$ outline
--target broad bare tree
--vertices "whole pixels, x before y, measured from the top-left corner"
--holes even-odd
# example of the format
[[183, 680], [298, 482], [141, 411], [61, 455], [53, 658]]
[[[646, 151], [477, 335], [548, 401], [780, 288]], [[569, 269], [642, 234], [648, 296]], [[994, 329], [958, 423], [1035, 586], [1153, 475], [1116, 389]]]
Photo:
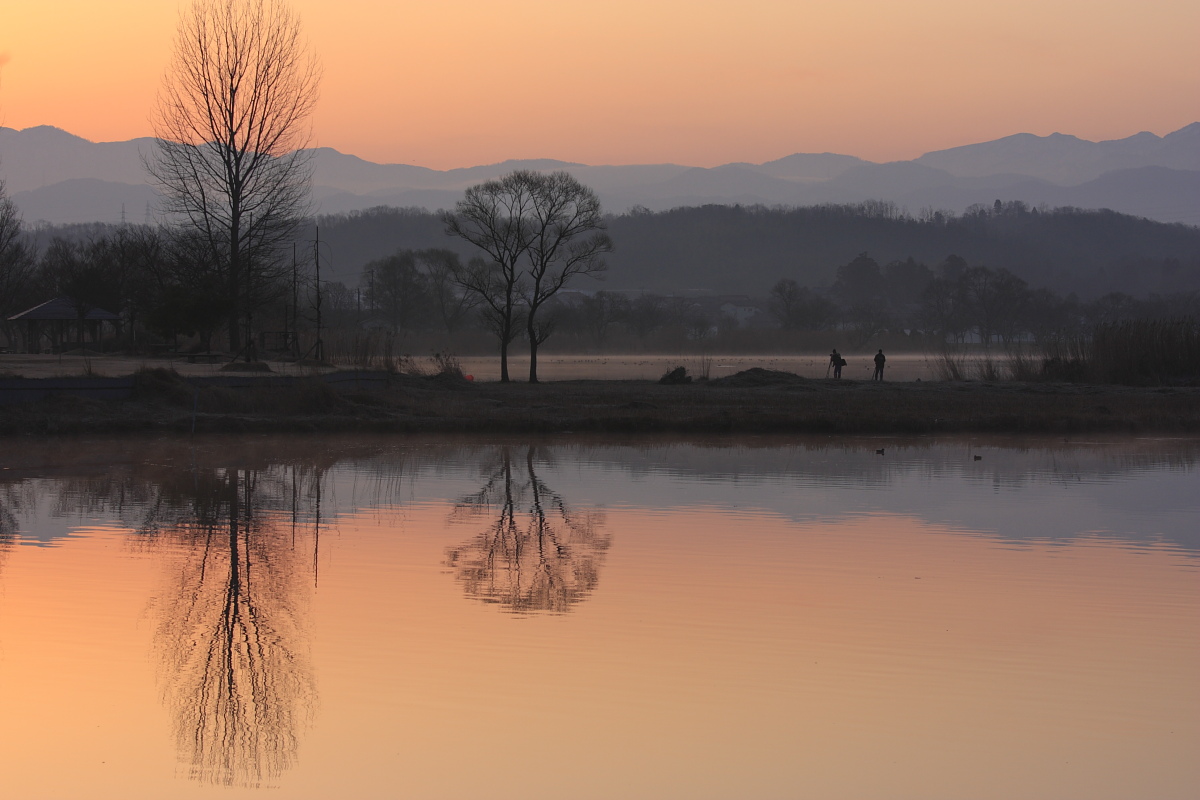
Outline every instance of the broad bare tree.
[[464, 239], [484, 251], [491, 261], [473, 261], [460, 271], [459, 285], [480, 298], [486, 321], [501, 342], [501, 382], [509, 381], [507, 347], [524, 326], [530, 345], [530, 382], [537, 382], [537, 350], [553, 328], [538, 319], [538, 311], [576, 275], [595, 275], [606, 269], [601, 256], [612, 249], [595, 193], [564, 171], [545, 174], [521, 170], [470, 188], [452, 213], [445, 215], [447, 233]]
[[473, 259], [459, 272], [458, 281], [462, 288], [480, 298], [485, 322], [500, 342], [501, 382], [509, 382], [508, 347], [520, 331], [524, 317], [520, 302], [523, 286], [523, 258], [529, 246], [534, 189], [540, 175], [529, 171], [516, 171], [500, 178], [468, 188], [463, 199], [457, 202], [454, 211], [445, 215], [446, 233], [462, 238], [482, 250], [489, 259]]
[[317, 99], [320, 69], [301, 34], [300, 19], [283, 0], [195, 0], [181, 15], [172, 61], [167, 71], [153, 120], [158, 146], [145, 165], [164, 193], [167, 210], [199, 232], [220, 263], [226, 290], [230, 349], [241, 350], [243, 321], [247, 329], [255, 306], [267, 300], [265, 289], [283, 268], [279, 248], [294, 232], [307, 207], [311, 180], [310, 117]]
[[552, 332], [552, 325], [538, 319], [538, 311], [573, 278], [582, 275], [596, 276], [607, 269], [601, 255], [613, 250], [612, 241], [606, 233], [599, 200], [595, 192], [563, 170], [546, 175], [537, 175], [533, 187], [527, 269], [528, 279], [524, 292], [526, 331], [530, 348], [529, 383], [537, 383], [537, 350]]

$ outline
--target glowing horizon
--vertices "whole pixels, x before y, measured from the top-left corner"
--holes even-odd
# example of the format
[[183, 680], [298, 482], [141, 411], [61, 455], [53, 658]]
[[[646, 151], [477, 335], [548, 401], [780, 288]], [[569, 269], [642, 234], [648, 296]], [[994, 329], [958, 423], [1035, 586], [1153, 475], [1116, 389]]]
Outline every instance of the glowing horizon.
[[[1017, 0], [1002, 7], [980, 7], [942, 0], [897, 4], [879, 0], [804, 3], [659, 0], [652, 4], [618, 0], [605, 6], [520, 0], [502, 6], [473, 0], [399, 6], [374, 0], [293, 0], [325, 72], [311, 142], [380, 163], [404, 163], [446, 169], [529, 157], [593, 164], [677, 163], [698, 166], [767, 161], [799, 152], [837, 152], [880, 162], [914, 158], [926, 152], [1024, 133], [1064, 133], [1095, 141], [1124, 138], [1146, 129], [1162, 136], [1200, 119], [1200, 79], [1191, 38], [1200, 27], [1200, 4], [1111, 0], [1090, 4], [1085, 14], [1070, 0]], [[62, 1], [8, 10], [0, 39], [0, 124], [17, 129], [49, 124], [94, 141], [120, 141], [151, 134], [150, 116], [174, 38], [178, 7], [160, 0]]]

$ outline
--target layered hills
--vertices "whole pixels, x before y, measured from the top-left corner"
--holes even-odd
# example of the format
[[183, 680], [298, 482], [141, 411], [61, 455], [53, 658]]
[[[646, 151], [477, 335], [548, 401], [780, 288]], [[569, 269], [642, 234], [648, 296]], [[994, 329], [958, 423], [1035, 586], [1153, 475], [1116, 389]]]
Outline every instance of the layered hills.
[[[1032, 206], [1103, 208], [1158, 221], [1200, 225], [1200, 121], [1162, 137], [1146, 131], [1121, 140], [1093, 142], [1062, 134], [1043, 136], [1025, 134], [928, 153], [911, 161], [872, 163], [849, 155], [799, 153], [761, 164], [734, 163], [708, 168], [671, 164], [598, 166], [547, 160], [512, 161], [460, 169], [438, 170], [403, 164], [378, 164], [329, 148], [314, 149], [314, 211], [325, 214], [345, 213], [384, 205], [430, 209], [450, 208], [466, 187], [515, 169], [565, 169], [598, 192], [607, 210], [618, 213], [640, 207], [655, 210], [711, 204], [793, 206], [885, 200], [917, 214], [923, 209], [960, 213], [973, 205], [1020, 201]], [[147, 181], [141, 158], [153, 151], [151, 138], [97, 144], [49, 126], [17, 130], [0, 127], [0, 174], [27, 222], [64, 223], [142, 221], [153, 216], [158, 196]]]

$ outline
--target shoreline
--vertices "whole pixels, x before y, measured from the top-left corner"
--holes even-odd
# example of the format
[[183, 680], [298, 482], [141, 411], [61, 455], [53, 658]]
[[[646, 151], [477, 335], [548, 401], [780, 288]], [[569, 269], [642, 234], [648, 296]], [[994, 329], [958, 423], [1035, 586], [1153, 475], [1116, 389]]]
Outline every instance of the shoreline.
[[382, 374], [376, 382], [329, 383], [327, 378], [298, 378], [288, 382], [242, 380], [237, 386], [197, 385], [166, 369], [137, 373], [129, 399], [102, 399], [57, 393], [32, 403], [0, 405], [0, 437], [180, 433], [291, 433], [502, 434], [604, 433], [619, 434], [926, 434], [949, 433], [1034, 434], [1123, 433], [1200, 433], [1200, 387], [1135, 387], [1009, 382], [870, 381], [809, 379], [791, 373], [752, 369], [725, 378], [674, 385], [642, 380], [586, 380], [527, 383], [470, 382], [450, 374], [424, 377]]

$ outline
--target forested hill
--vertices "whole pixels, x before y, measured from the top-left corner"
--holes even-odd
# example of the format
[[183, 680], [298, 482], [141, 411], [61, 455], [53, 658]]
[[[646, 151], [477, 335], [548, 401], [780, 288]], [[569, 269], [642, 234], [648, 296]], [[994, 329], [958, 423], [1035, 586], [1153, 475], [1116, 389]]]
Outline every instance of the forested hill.
[[[637, 211], [609, 218], [609, 230], [617, 250], [607, 258], [610, 268], [605, 281], [581, 280], [576, 288], [667, 293], [693, 292], [765, 296], [779, 278], [790, 278], [802, 285], [819, 286], [832, 283], [836, 269], [864, 251], [880, 264], [912, 257], [933, 267], [954, 253], [973, 265], [1008, 268], [1035, 286], [1092, 297], [1116, 290], [1135, 295], [1200, 290], [1200, 228], [1152, 221], [1108, 211], [1030, 209], [1020, 202], [974, 208], [962, 215], [928, 214], [919, 219], [901, 213], [890, 203], [870, 202], [853, 205], [832, 205], [785, 209], [717, 205], [681, 208], [662, 212]], [[363, 264], [403, 248], [447, 247], [469, 256], [478, 255], [460, 241], [446, 236], [438, 216], [425, 210], [382, 208], [320, 218], [320, 234], [330, 279], [356, 285]]]

